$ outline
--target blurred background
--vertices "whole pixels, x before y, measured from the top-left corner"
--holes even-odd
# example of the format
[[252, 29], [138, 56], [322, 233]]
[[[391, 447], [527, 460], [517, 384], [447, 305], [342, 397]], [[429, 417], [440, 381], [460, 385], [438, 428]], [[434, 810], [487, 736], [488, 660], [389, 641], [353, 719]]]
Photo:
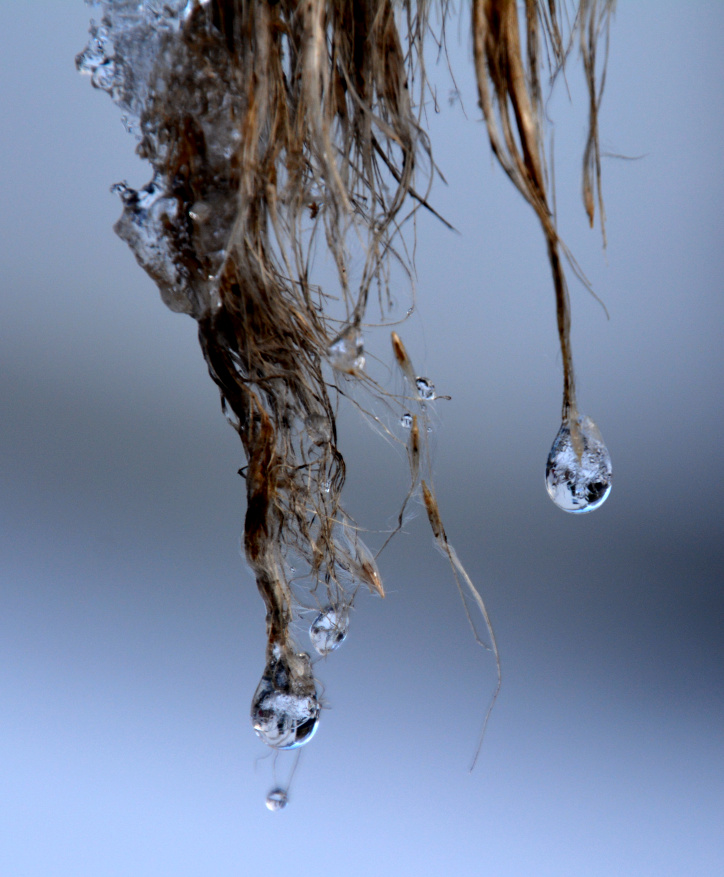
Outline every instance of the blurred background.
[[[267, 790], [290, 775], [293, 757], [271, 758], [252, 732], [247, 710], [263, 667], [264, 612], [238, 548], [244, 509], [241, 444], [220, 413], [218, 393], [205, 371], [190, 318], [172, 314], [112, 228], [121, 206], [108, 187], [122, 179], [137, 187], [149, 178], [111, 100], [74, 71], [74, 57], [86, 44], [90, 11], [82, 2], [4, 3], [0, 58], [0, 268], [0, 460], [0, 873], [9, 877], [268, 874], [715, 875], [724, 872], [724, 666], [722, 371], [724, 5], [620, 2], [614, 21], [600, 135], [605, 159], [608, 249], [588, 226], [580, 199], [580, 160], [586, 125], [583, 77], [574, 63], [547, 107], [554, 126], [559, 228], [611, 315], [572, 280], [573, 341], [581, 410], [596, 419], [613, 458], [614, 484], [610, 499], [593, 515], [567, 516], [552, 505], [543, 486], [544, 462], [560, 421], [561, 370], [552, 290], [543, 239], [532, 212], [494, 163], [475, 102], [468, 23], [448, 28], [454, 85], [443, 61], [431, 70], [438, 97], [427, 109], [436, 159], [449, 185], [436, 184], [432, 199], [460, 235], [418, 213], [416, 312], [400, 331], [416, 364], [453, 401], [436, 403], [439, 420], [433, 439], [437, 493], [449, 537], [487, 600], [502, 654], [504, 682], [474, 773], [467, 772], [494, 680], [492, 659], [474, 643], [446, 562], [435, 552], [423, 512], [379, 559], [388, 599], [359, 598], [345, 646], [317, 667], [328, 709], [296, 769], [287, 810], [273, 815], [263, 806]], [[342, 412], [342, 448], [348, 459], [347, 507], [364, 527], [383, 529], [393, 520], [406, 489], [406, 461], [350, 412]], [[388, 331], [367, 332], [368, 343], [389, 366]]]

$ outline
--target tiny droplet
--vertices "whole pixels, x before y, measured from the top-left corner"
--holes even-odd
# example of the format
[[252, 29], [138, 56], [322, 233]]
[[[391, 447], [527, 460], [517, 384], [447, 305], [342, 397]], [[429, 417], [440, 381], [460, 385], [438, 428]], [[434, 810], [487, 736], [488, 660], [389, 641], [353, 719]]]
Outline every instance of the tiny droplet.
[[413, 421], [412, 415], [407, 412], [401, 416], [400, 420], [400, 424], [403, 428], [407, 429], [411, 429]]
[[266, 806], [270, 811], [275, 812], [283, 809], [287, 806], [288, 800], [288, 795], [285, 789], [275, 788], [270, 791], [266, 798]]
[[416, 377], [416, 386], [419, 397], [423, 400], [433, 400], [435, 397], [435, 386], [426, 377]]
[[273, 648], [262, 677], [252, 700], [251, 719], [255, 731], [265, 744], [273, 748], [285, 750], [299, 747], [310, 741], [316, 732], [321, 708], [316, 693], [316, 688], [309, 656], [303, 653], [297, 654], [284, 650], [277, 644]]

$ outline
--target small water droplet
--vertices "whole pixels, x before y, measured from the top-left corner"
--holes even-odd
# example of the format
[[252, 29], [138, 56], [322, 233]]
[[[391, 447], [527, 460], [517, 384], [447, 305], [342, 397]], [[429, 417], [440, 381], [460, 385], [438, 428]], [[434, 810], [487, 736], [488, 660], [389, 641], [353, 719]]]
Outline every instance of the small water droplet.
[[419, 397], [423, 400], [433, 400], [435, 397], [435, 386], [426, 377], [416, 377], [416, 386]]
[[590, 417], [582, 416], [577, 420], [581, 442], [577, 452], [569, 420], [564, 420], [551, 448], [546, 465], [546, 487], [549, 495], [555, 504], [564, 511], [575, 513], [589, 512], [599, 507], [607, 498], [611, 490], [612, 474], [611, 458], [596, 425]]
[[275, 788], [269, 792], [266, 798], [266, 806], [270, 811], [275, 812], [283, 809], [287, 806], [288, 800], [288, 795], [285, 789]]
[[413, 416], [409, 413], [404, 413], [400, 419], [400, 424], [403, 428], [407, 429], [411, 429], [413, 421]]
[[319, 719], [320, 708], [309, 656], [303, 653], [296, 654], [276, 643], [271, 650], [269, 659], [252, 701], [251, 716], [253, 726], [257, 734], [268, 746], [278, 749], [292, 749], [304, 745], [315, 735]]
[[349, 613], [345, 610], [338, 610], [332, 607], [326, 607], [315, 619], [311, 624], [309, 632], [311, 642], [315, 649], [320, 655], [325, 656], [339, 647], [346, 637], [349, 626]]
[[363, 337], [361, 331], [355, 326], [350, 326], [337, 337], [328, 348], [328, 358], [333, 367], [345, 373], [354, 374], [363, 368], [365, 363]]

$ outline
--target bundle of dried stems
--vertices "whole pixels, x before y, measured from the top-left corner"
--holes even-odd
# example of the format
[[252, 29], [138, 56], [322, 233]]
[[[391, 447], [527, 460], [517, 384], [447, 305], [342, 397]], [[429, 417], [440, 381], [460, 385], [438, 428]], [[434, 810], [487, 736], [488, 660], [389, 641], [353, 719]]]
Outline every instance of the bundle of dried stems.
[[[446, 21], [458, 12], [446, 1], [434, 7], [423, 0], [214, 0], [187, 4], [179, 24], [161, 39], [140, 111], [141, 153], [154, 167], [154, 179], [141, 193], [119, 186], [126, 208], [116, 228], [160, 287], [166, 304], [197, 319], [202, 352], [247, 456], [244, 549], [267, 609], [267, 665], [251, 709], [256, 730], [272, 747], [291, 748], [311, 738], [320, 710], [310, 663], [290, 634], [302, 579], [307, 599], [343, 618], [361, 584], [384, 596], [377, 563], [339, 502], [346, 472], [335, 434], [336, 399], [351, 379], [373, 388], [364, 370], [362, 330], [371, 290], [385, 309], [393, 270], [413, 270], [402, 235], [405, 220], [420, 207], [432, 210], [427, 200], [434, 169], [429, 141], [421, 124], [426, 85], [423, 44], [429, 34], [442, 45]], [[582, 0], [574, 9], [562, 2], [525, 0], [521, 27], [516, 0], [472, 0], [474, 60], [480, 103], [494, 155], [541, 221], [551, 265], [564, 367], [564, 417], [576, 414], [567, 289], [546, 168], [542, 123], [543, 61], [552, 80], [564, 66], [578, 35], [590, 95], [589, 136], [584, 158], [583, 192], [586, 212], [593, 223], [595, 188], [602, 220], [597, 118], [604, 78], [597, 79], [596, 45], [607, 32], [613, 1]], [[500, 675], [497, 649], [485, 608], [447, 539], [433, 491], [424, 445], [426, 405], [435, 391], [416, 375], [401, 339], [393, 332], [393, 352], [408, 389], [396, 403], [418, 413], [408, 416], [411, 496], [421, 494], [436, 541], [483, 613]], [[310, 279], [314, 253], [326, 249], [335, 264], [341, 308]], [[115, 77], [122, 77], [115, 99], [133, 109], [133, 102], [123, 91], [129, 73], [119, 74], [121, 37], [116, 38]], [[109, 61], [83, 62], [95, 78]], [[114, 3], [104, 0], [106, 25], [113, 25]]]

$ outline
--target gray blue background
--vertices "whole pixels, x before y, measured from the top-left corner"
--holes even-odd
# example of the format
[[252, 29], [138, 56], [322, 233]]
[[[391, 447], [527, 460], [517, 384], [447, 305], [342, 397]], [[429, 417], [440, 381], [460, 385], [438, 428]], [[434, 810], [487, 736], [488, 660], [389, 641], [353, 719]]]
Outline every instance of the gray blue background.
[[[171, 313], [111, 227], [121, 207], [107, 189], [119, 179], [141, 186], [148, 178], [110, 100], [75, 73], [73, 57], [85, 45], [89, 11], [81, 2], [4, 3], [0, 43], [0, 413], [0, 873], [9, 877], [300, 875], [717, 875], [724, 871], [724, 671], [722, 571], [722, 369], [724, 5], [622, 2], [615, 17], [601, 127], [603, 151], [642, 158], [604, 160], [609, 250], [587, 226], [580, 201], [579, 156], [585, 136], [585, 97], [577, 68], [552, 100], [560, 229], [611, 314], [572, 281], [573, 339], [581, 408], [597, 421], [614, 459], [614, 488], [607, 503], [592, 516], [566, 516], [552, 505], [543, 488], [544, 461], [559, 424], [561, 368], [544, 242], [530, 210], [494, 164], [475, 105], [467, 28], [450, 27], [452, 61], [467, 115], [447, 98], [452, 87], [444, 65], [434, 72], [440, 111], [428, 113], [436, 156], [449, 184], [434, 187], [434, 203], [462, 232], [454, 236], [424, 216], [418, 221], [418, 312], [401, 330], [416, 363], [452, 401], [440, 402], [433, 444], [438, 497], [451, 540], [486, 598], [503, 656], [504, 684], [475, 772], [466, 771], [493, 681], [491, 661], [473, 642], [451, 578], [420, 513], [380, 560], [388, 598], [360, 598], [345, 647], [318, 667], [328, 708], [296, 771], [286, 812], [271, 815], [262, 805], [276, 770], [249, 726], [248, 708], [263, 662], [263, 609], [238, 550], [244, 504], [240, 444], [219, 413], [218, 397], [198, 352], [192, 320]], [[366, 526], [385, 528], [404, 493], [405, 461], [349, 413], [341, 418], [350, 474], [344, 499]], [[389, 364], [386, 330], [369, 339]], [[277, 761], [277, 779], [288, 776], [292, 759]]]

